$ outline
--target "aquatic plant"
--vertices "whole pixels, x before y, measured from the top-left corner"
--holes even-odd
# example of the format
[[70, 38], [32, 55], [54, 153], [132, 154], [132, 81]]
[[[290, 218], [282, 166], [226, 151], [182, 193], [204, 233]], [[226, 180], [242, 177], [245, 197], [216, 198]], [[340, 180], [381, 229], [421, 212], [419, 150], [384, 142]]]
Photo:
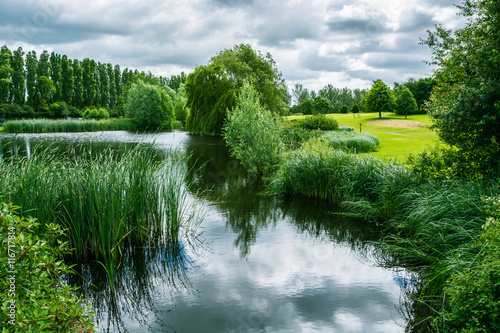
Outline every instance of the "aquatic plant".
[[3, 131], [10, 133], [44, 133], [67, 132], [87, 132], [104, 131], [127, 130], [134, 130], [135, 128], [131, 121], [128, 119], [110, 119], [97, 121], [93, 120], [84, 120], [80, 121], [74, 120], [61, 120], [39, 119], [28, 119], [26, 120], [12, 120], [6, 121], [3, 125]]

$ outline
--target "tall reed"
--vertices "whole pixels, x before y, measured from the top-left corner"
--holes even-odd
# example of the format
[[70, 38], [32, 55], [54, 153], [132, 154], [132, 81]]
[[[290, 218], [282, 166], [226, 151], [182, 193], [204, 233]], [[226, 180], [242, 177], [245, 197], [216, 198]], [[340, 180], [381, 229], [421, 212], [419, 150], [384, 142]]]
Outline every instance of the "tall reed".
[[332, 148], [344, 150], [349, 152], [360, 153], [372, 152], [376, 151], [380, 143], [379, 138], [369, 133], [357, 133], [353, 131], [328, 131], [323, 134], [322, 138], [327, 141]]
[[7, 159], [0, 166], [0, 194], [10, 201], [22, 206], [22, 214], [35, 217], [42, 222], [56, 221], [68, 228], [71, 246], [75, 248], [78, 258], [96, 259], [101, 260], [112, 280], [122, 252], [126, 246], [139, 245], [143, 246], [178, 238], [180, 229], [187, 219], [189, 204], [186, 200], [187, 195], [183, 182], [187, 171], [180, 161], [181, 155], [174, 151], [169, 151], [163, 159], [158, 158], [155, 148], [149, 145], [142, 144], [120, 156], [109, 149], [95, 156], [90, 153], [73, 156], [69, 153], [64, 154], [55, 152], [49, 148], [42, 151], [34, 150], [29, 161], [24, 157], [15, 157]]
[[61, 120], [39, 119], [28, 119], [26, 120], [12, 120], [6, 121], [3, 125], [3, 131], [10, 133], [43, 133], [66, 132], [87, 132], [104, 131], [127, 130], [134, 130], [135, 128], [130, 119], [109, 119], [97, 121], [93, 120], [83, 120], [79, 121], [73, 120]]

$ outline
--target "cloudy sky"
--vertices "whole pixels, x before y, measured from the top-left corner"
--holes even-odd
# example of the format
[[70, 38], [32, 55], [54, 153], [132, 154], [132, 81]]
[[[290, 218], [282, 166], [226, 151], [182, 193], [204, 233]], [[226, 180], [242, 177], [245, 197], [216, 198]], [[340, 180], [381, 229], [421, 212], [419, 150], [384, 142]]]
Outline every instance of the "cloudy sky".
[[204, 65], [219, 51], [241, 43], [248, 43], [263, 53], [270, 52], [290, 87], [299, 82], [309, 89], [318, 90], [329, 83], [337, 87], [366, 88], [376, 79], [381, 79], [391, 86], [410, 77], [425, 77], [432, 73], [432, 68], [422, 61], [430, 60], [430, 52], [426, 46], [419, 45], [419, 38], [426, 38], [426, 30], [438, 23], [453, 29], [462, 24], [452, 0], [426, 0], [414, 1], [390, 0], [138, 0], [0, 0], [0, 45], [6, 44], [11, 50], [21, 45], [24, 50], [49, 51], [80, 59], [88, 57], [98, 61], [151, 72], [156, 75], [168, 76], [182, 72], [190, 72], [198, 65]]

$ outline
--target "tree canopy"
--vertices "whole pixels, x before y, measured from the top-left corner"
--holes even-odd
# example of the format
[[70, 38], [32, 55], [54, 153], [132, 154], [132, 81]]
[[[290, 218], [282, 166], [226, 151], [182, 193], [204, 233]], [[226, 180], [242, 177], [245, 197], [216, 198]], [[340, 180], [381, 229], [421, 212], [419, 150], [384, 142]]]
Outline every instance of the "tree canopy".
[[413, 114], [417, 112], [418, 108], [417, 103], [410, 89], [405, 86], [403, 86], [396, 91], [396, 100], [395, 98], [396, 106], [396, 114], [401, 115]]
[[367, 94], [366, 94], [361, 102], [363, 107], [365, 108], [367, 112], [379, 112], [379, 118], [383, 117], [382, 116], [382, 112], [394, 112], [395, 108], [395, 98], [390, 88], [384, 83], [380, 80], [376, 80], [370, 90]]
[[286, 110], [285, 100], [287, 96], [287, 88], [281, 74], [278, 70], [274, 61], [269, 53], [264, 56], [259, 52], [254, 51], [250, 45], [240, 44], [231, 49], [225, 49], [211, 59], [207, 65], [198, 66], [193, 73], [189, 74], [185, 82], [185, 89], [187, 100], [187, 105], [192, 110], [186, 121], [186, 129], [191, 132], [213, 135], [221, 135], [222, 127], [227, 115], [227, 110], [231, 110], [236, 104], [236, 99], [245, 81], [247, 81], [254, 87], [263, 106], [275, 114], [283, 114]]
[[459, 165], [463, 173], [486, 175], [500, 175], [500, 2], [495, 0], [468, 0], [459, 6], [461, 14], [468, 19], [465, 26], [453, 32], [437, 25], [435, 31], [429, 31], [429, 37], [425, 42], [433, 51], [433, 64], [439, 66], [435, 73], [436, 86], [430, 99], [429, 112], [435, 123], [434, 127], [442, 140], [458, 150]]

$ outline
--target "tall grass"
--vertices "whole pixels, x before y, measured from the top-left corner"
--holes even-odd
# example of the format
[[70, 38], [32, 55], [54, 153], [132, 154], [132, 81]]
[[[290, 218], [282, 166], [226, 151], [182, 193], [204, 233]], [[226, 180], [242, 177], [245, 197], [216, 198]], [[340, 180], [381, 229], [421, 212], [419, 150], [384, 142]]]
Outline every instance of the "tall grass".
[[43, 133], [66, 132], [83, 132], [104, 131], [127, 130], [134, 130], [135, 128], [130, 119], [109, 119], [97, 121], [93, 120], [84, 120], [80, 121], [72, 120], [61, 120], [39, 119], [28, 119], [26, 120], [12, 120], [6, 121], [3, 125], [3, 131], [11, 133]]
[[357, 153], [363, 153], [372, 152], [376, 151], [380, 143], [379, 138], [371, 134], [367, 133], [357, 133], [353, 131], [330, 131], [322, 134], [322, 138], [327, 141], [332, 148], [345, 150], [345, 151]]
[[173, 151], [167, 154], [166, 159], [159, 159], [154, 148], [149, 145], [140, 145], [120, 156], [110, 150], [105, 151], [96, 156], [89, 153], [76, 156], [46, 149], [32, 152], [30, 159], [15, 157], [7, 159], [0, 166], [0, 195], [22, 207], [22, 214], [35, 217], [43, 223], [56, 221], [68, 229], [71, 246], [75, 248], [78, 258], [95, 259], [101, 260], [112, 282], [118, 262], [125, 247], [137, 245], [144, 246], [178, 238], [180, 229], [186, 221], [188, 204], [183, 183], [186, 173], [185, 167], [179, 161], [180, 155]]
[[419, 273], [420, 281], [413, 297], [414, 304], [418, 306], [418, 312], [425, 310], [426, 315], [414, 315], [411, 325], [431, 322], [431, 318], [439, 315], [443, 308], [445, 296], [443, 291], [447, 280], [455, 274], [459, 268], [467, 265], [464, 254], [481, 234], [481, 227], [486, 219], [482, 198], [494, 196], [499, 191], [500, 185], [497, 181], [481, 183], [461, 180], [433, 182], [417, 177], [414, 173], [398, 163], [387, 163], [372, 157], [360, 157], [317, 144], [313, 146], [307, 144], [301, 149], [289, 153], [270, 185], [270, 192], [291, 195], [300, 195], [325, 199], [329, 201], [339, 208], [366, 218], [384, 229], [388, 236], [381, 242], [376, 244], [384, 264], [397, 267], [405, 266]]

